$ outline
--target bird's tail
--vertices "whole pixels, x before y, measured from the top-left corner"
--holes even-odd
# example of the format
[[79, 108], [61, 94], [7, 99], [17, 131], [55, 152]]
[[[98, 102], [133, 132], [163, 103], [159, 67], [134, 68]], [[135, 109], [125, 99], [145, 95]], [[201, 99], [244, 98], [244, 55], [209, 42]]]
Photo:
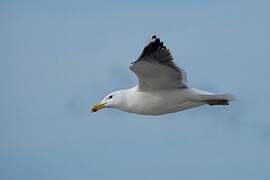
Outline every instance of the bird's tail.
[[211, 106], [216, 105], [229, 105], [229, 102], [235, 100], [234, 96], [231, 94], [211, 94], [207, 95], [200, 95], [202, 101], [203, 101], [207, 104]]

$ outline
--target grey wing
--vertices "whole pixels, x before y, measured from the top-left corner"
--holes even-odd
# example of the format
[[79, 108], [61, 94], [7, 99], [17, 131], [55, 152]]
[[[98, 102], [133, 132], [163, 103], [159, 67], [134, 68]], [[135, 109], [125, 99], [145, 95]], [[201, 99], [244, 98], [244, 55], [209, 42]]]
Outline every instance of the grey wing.
[[139, 58], [130, 66], [131, 71], [132, 71], [137, 75], [139, 82], [139, 90], [151, 90], [164, 89], [183, 88], [187, 88], [187, 80], [185, 71], [177, 66], [174, 62], [169, 49], [164, 46], [160, 39], [154, 35], [149, 43], [145, 47]]

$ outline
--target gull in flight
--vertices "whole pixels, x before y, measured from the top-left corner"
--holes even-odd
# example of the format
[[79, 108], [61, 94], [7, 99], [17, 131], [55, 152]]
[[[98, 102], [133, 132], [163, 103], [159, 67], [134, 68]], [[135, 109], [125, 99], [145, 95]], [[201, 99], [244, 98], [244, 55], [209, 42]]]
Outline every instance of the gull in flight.
[[204, 105], [229, 105], [229, 102], [235, 98], [230, 94], [217, 94], [189, 87], [187, 84], [187, 79], [185, 71], [179, 67], [173, 62], [173, 58], [169, 50], [160, 40], [156, 35], [153, 35], [150, 41], [144, 48], [140, 56], [135, 62], [131, 63], [130, 70], [136, 74], [138, 79], [138, 84], [132, 88], [115, 91], [106, 96], [103, 100], [92, 108], [91, 111], [95, 112], [103, 108], [113, 108], [132, 113], [147, 115], [160, 115], [177, 112]]

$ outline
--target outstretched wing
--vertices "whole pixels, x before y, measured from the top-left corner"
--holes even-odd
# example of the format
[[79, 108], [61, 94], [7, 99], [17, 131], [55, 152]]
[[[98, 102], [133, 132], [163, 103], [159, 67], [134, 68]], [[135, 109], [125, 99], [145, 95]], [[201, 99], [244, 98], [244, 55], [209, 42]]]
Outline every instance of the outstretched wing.
[[137, 75], [139, 82], [139, 86], [138, 84], [139, 89], [144, 91], [151, 90], [167, 89], [182, 88], [186, 88], [187, 86], [186, 74], [184, 70], [180, 68], [173, 62], [173, 58], [168, 48], [166, 48], [160, 40], [154, 35], [149, 43], [144, 47], [143, 51], [140, 56], [130, 67], [131, 71], [133, 71]]

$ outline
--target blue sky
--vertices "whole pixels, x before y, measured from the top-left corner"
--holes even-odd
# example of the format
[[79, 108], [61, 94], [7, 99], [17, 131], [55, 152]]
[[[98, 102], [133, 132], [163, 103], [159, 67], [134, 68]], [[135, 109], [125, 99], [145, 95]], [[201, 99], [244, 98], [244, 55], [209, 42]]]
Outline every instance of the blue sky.
[[[269, 109], [270, 93], [269, 75], [270, 42], [269, 1], [238, 0], [234, 1], [147, 1], [116, 1], [112, 3], [100, 1], [0, 1], [0, 84], [0, 178], [5, 180], [58, 179], [92, 179], [99, 180], [112, 179], [123, 180], [152, 179], [159, 180], [168, 179], [172, 180], [181, 179], [191, 180], [204, 179], [210, 180], [221, 179], [270, 179], [270, 130]], [[99, 101], [108, 93], [114, 90], [134, 86], [137, 82], [136, 77], [128, 68], [129, 64], [138, 57], [146, 40], [152, 34], [157, 34], [171, 50], [177, 64], [187, 71], [190, 86], [214, 92], [232, 92], [238, 99], [228, 107], [201, 107], [178, 113], [155, 117], [136, 115], [110, 109], [94, 113], [88, 113], [89, 106]]]

